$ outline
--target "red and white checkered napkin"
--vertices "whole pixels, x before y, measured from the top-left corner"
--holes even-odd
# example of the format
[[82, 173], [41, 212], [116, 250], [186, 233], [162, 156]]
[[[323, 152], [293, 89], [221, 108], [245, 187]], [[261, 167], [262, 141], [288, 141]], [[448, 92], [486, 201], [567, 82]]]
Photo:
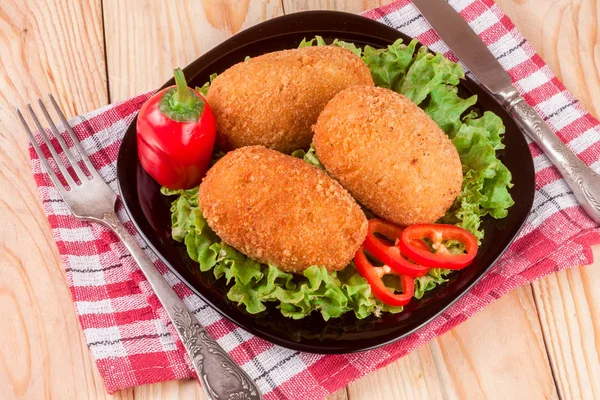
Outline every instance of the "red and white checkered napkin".
[[[578, 206], [568, 187], [539, 148], [530, 144], [535, 161], [537, 188], [533, 211], [519, 237], [492, 271], [477, 285], [448, 310], [423, 329], [391, 345], [359, 354], [322, 356], [284, 349], [253, 336], [221, 317], [174, 277], [152, 252], [148, 254], [185, 302], [218, 341], [257, 383], [267, 399], [320, 399], [350, 382], [405, 355], [412, 350], [455, 326], [510, 290], [537, 278], [565, 268], [593, 262], [589, 245], [600, 242], [600, 230]], [[31, 163], [42, 201], [65, 266], [67, 279], [84, 334], [109, 392], [136, 385], [193, 376], [179, 341], [166, 325], [166, 316], [144, 277], [117, 238], [101, 226], [77, 221], [71, 215], [47, 176], [41, 169], [37, 156], [31, 151]], [[589, 165], [600, 171], [600, 124], [581, 107], [519, 33], [511, 22], [491, 0], [450, 0], [451, 4], [483, 39], [511, 75], [516, 86], [563, 140]], [[120, 104], [112, 105], [73, 120], [74, 130], [101, 175], [116, 191], [116, 158], [121, 138], [125, 129], [148, 96], [148, 93]], [[402, 0], [389, 6], [367, 12], [366, 16], [383, 22], [417, 38], [432, 49], [454, 57], [419, 13], [407, 0]], [[118, 215], [133, 233], [132, 223], [121, 208]]]

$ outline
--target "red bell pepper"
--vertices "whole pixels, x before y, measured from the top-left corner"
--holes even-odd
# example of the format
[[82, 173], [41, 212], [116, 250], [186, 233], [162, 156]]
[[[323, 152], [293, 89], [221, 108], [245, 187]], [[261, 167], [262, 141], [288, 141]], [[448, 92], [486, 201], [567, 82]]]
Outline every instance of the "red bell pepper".
[[[401, 251], [412, 260], [422, 265], [432, 268], [443, 268], [455, 270], [461, 269], [470, 264], [477, 254], [478, 248], [477, 239], [469, 232], [455, 225], [437, 224], [418, 224], [407, 227], [403, 231], [399, 243]], [[465, 247], [466, 252], [463, 254], [452, 254], [442, 243], [447, 240], [455, 240], [461, 242]], [[428, 247], [422, 247], [424, 238], [431, 240], [433, 248], [435, 252], [430, 251]]]
[[385, 285], [382, 279], [382, 272], [384, 267], [376, 267], [371, 264], [365, 254], [362, 245], [355, 255], [354, 261], [357, 270], [367, 281], [371, 287], [372, 294], [384, 303], [393, 306], [403, 306], [409, 303], [414, 294], [414, 278], [407, 275], [401, 275], [401, 280], [403, 293], [397, 295]]
[[182, 69], [175, 69], [174, 73], [176, 85], [165, 89], [152, 96], [142, 107], [137, 118], [137, 139], [139, 160], [144, 170], [160, 184], [170, 189], [188, 189], [198, 185], [206, 172], [213, 150], [216, 133], [216, 124], [214, 115], [205, 99], [196, 91], [188, 87]]
[[[397, 244], [404, 228], [387, 221], [380, 219], [372, 219], [368, 221], [368, 231], [367, 236], [363, 245], [366, 250], [376, 258], [400, 274], [415, 277], [423, 276], [428, 272], [430, 268], [414, 263], [405, 258]], [[389, 244], [375, 236], [375, 232], [388, 238], [393, 245]]]

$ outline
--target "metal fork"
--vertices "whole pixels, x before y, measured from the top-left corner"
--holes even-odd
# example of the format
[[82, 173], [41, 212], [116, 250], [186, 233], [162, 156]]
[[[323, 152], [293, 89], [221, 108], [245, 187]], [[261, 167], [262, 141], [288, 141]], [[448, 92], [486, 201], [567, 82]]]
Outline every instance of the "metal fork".
[[42, 101], [38, 99], [39, 106], [60, 146], [74, 172], [78, 182], [68, 172], [67, 166], [63, 164], [29, 103], [27, 107], [35, 124], [68, 186], [63, 185], [53, 170], [19, 109], [15, 110], [41, 162], [59, 193], [75, 217], [82, 220], [100, 223], [112, 229], [125, 245], [145, 275], [168, 314], [185, 347], [208, 399], [228, 399], [253, 400], [262, 399], [259, 389], [252, 380], [215, 341], [197, 319], [187, 308], [119, 220], [115, 212], [116, 194], [100, 176], [83, 150], [73, 131], [52, 95], [48, 95], [51, 102], [90, 175], [82, 170], [52, 120]]

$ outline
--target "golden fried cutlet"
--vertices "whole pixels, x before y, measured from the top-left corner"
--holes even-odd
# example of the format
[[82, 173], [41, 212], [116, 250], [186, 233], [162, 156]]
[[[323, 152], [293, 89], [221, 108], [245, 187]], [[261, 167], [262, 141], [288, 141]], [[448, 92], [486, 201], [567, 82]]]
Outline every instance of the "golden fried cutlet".
[[222, 240], [257, 261], [275, 265], [285, 271], [300, 273], [311, 265], [325, 266], [329, 270], [340, 270], [346, 267], [366, 237], [367, 221], [363, 211], [345, 189], [321, 170], [301, 160], [261, 146], [250, 146], [241, 148], [228, 153], [209, 170], [199, 189], [199, 205], [209, 225]]
[[401, 225], [434, 222], [444, 215], [460, 192], [463, 178], [462, 167], [457, 150], [447, 136], [428, 115], [404, 96], [387, 89], [365, 86], [355, 86], [339, 93], [328, 103], [314, 127], [314, 143], [317, 155], [329, 174], [340, 182], [358, 201], [380, 217]]
[[312, 139], [311, 125], [315, 123], [319, 114], [328, 101], [341, 90], [354, 85], [374, 85], [368, 66], [357, 56], [347, 49], [331, 46], [319, 46], [273, 52], [262, 55], [234, 65], [221, 74], [212, 82], [207, 95], [207, 100], [215, 115], [217, 123], [217, 146], [224, 150], [230, 150], [245, 146], [260, 145], [289, 154], [296, 149], [307, 149]]

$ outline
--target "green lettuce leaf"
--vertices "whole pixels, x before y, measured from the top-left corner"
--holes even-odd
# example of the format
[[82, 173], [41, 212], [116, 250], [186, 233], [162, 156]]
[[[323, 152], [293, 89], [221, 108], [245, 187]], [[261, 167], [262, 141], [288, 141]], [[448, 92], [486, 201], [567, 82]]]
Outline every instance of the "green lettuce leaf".
[[483, 237], [484, 233], [481, 228], [481, 218], [488, 214], [494, 218], [504, 218], [514, 202], [508, 190], [512, 185], [510, 172], [502, 162], [497, 158], [496, 149], [501, 146], [500, 138], [504, 130], [503, 126], [498, 124], [498, 117], [490, 113], [486, 113], [483, 117], [475, 119], [466, 119], [452, 139], [453, 143], [459, 152], [464, 174], [462, 189], [454, 204], [442, 220], [448, 223], [455, 223], [473, 233], [480, 241]]
[[351, 51], [359, 57], [361, 57], [362, 53], [362, 49], [358, 47], [353, 43], [346, 42], [338, 40], [339, 39], [335, 39], [332, 43], [332, 45], [340, 47], [347, 49]]
[[217, 76], [217, 74], [216, 73], [212, 73], [209, 78], [209, 82], [206, 82], [203, 86], [199, 87], [197, 87], [194, 89], [203, 95], [206, 96], [208, 92], [208, 90], [213, 81]]
[[303, 38], [303, 39], [299, 45], [298, 48], [309, 47], [316, 45], [317, 46], [323, 46], [327, 45], [327, 44], [321, 36], [317, 35], [315, 38], [308, 40], [305, 39], [307, 38]]
[[501, 142], [505, 132], [505, 128], [502, 119], [495, 114], [487, 111], [479, 118], [477, 118], [477, 114], [473, 112], [464, 117], [464, 122], [466, 125], [482, 129], [485, 133], [486, 137], [495, 150], [500, 150], [505, 148], [505, 145]]
[[455, 86], [440, 84], [433, 89], [430, 93], [429, 103], [423, 109], [451, 139], [452, 139], [462, 124], [460, 117], [467, 109], [475, 104], [477, 100], [477, 96], [472, 96], [466, 100], [458, 96], [458, 90]]
[[[363, 51], [353, 43], [346, 42], [336, 39], [335, 38], [331, 45], [341, 47], [347, 49], [351, 51], [355, 54], [360, 57]], [[327, 44], [321, 36], [317, 35], [312, 39], [307, 41], [305, 37], [299, 45], [298, 48], [309, 47], [316, 45], [317, 46], [326, 46]]]
[[187, 190], [173, 190], [163, 187], [161, 189], [161, 193], [166, 196], [171, 196], [175, 195], [180, 196], [173, 203], [171, 209], [172, 236], [174, 240], [181, 242], [190, 229], [193, 229], [196, 225], [201, 226], [202, 222], [197, 219], [201, 218], [203, 219], [198, 207], [198, 188]]
[[301, 158], [306, 162], [322, 170], [325, 170], [325, 168], [320, 161], [316, 155], [316, 151], [313, 144], [311, 144], [308, 153], [301, 149], [294, 151], [291, 155], [294, 157]]
[[369, 68], [376, 86], [387, 88], [395, 88], [398, 83], [402, 81], [413, 61], [413, 54], [418, 43], [415, 39], [407, 45], [403, 44], [402, 38], [396, 41], [385, 49], [376, 49], [370, 46], [365, 46], [362, 58]]
[[507, 189], [513, 186], [511, 182], [512, 178], [511, 174], [505, 165], [499, 162], [496, 166], [495, 175], [491, 178], [484, 180], [483, 189], [483, 194], [486, 198], [482, 201], [482, 205], [493, 218], [500, 219], [505, 218], [508, 213], [508, 208], [514, 204], [514, 200]]
[[453, 271], [446, 269], [434, 268], [429, 271], [427, 275], [420, 277], [415, 279], [415, 289], [414, 298], [421, 299], [427, 291], [433, 290], [434, 288], [443, 283], [449, 280], [445, 277]]
[[419, 106], [436, 87], [443, 84], [452, 85], [458, 85], [460, 79], [464, 78], [464, 71], [460, 65], [449, 60], [439, 53], [434, 55], [428, 52], [426, 47], [422, 46], [418, 52], [406, 75], [399, 86], [397, 85], [392, 88], [396, 91], [403, 94]]

